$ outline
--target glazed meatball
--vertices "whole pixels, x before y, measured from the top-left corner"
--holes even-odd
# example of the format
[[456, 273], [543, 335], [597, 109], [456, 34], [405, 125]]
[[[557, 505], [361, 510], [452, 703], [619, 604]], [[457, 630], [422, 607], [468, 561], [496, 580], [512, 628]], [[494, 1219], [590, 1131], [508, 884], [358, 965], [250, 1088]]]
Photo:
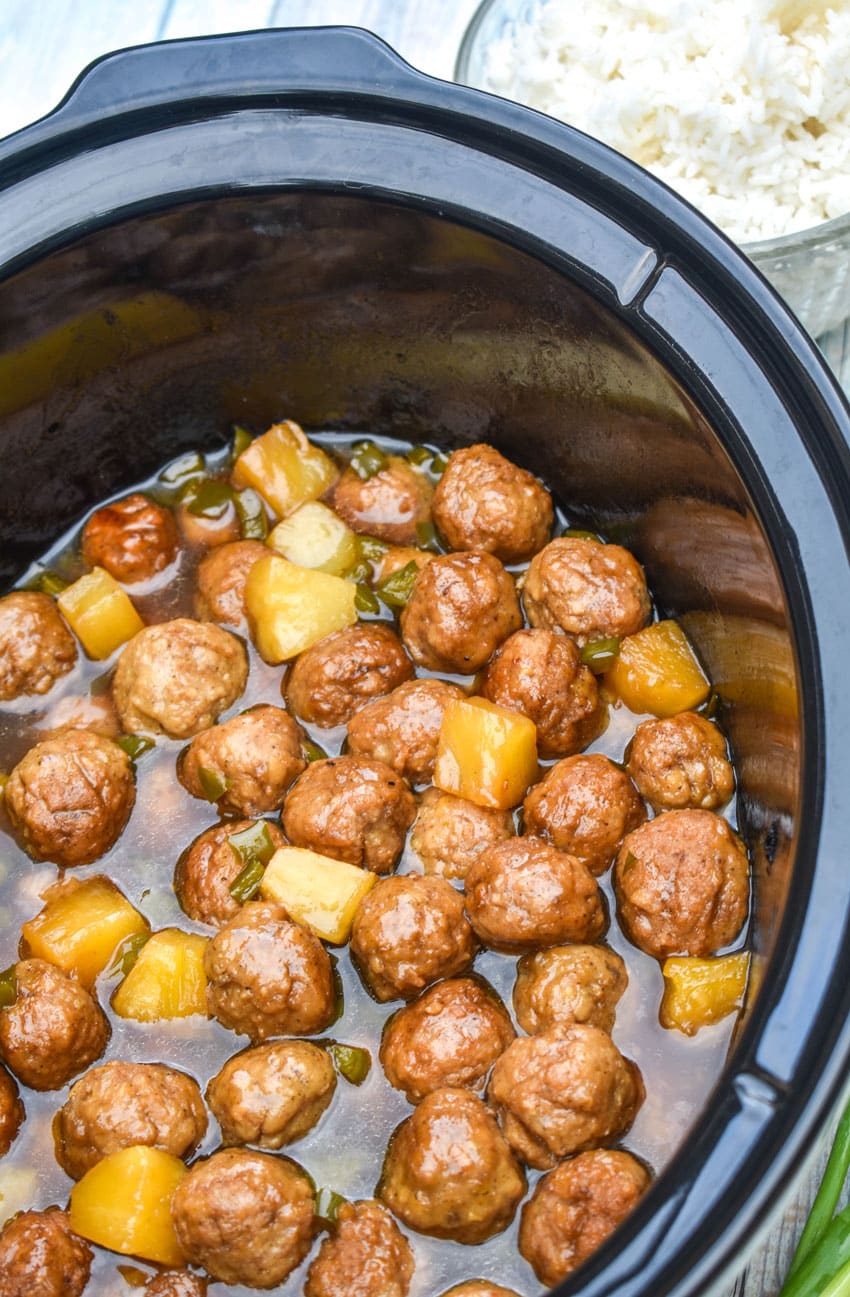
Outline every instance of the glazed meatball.
[[688, 808], [714, 810], [726, 803], [734, 792], [734, 774], [726, 753], [726, 744], [722, 733], [712, 724], [694, 712], [685, 712], [672, 717], [645, 721], [637, 727], [628, 752], [628, 771], [641, 793], [656, 811]]
[[226, 1149], [194, 1164], [173, 1195], [171, 1211], [178, 1242], [187, 1260], [224, 1283], [270, 1289], [283, 1281], [302, 1261], [311, 1247], [316, 1223], [312, 1185], [303, 1170], [290, 1160], [244, 1149]]
[[201, 778], [201, 770], [211, 772], [226, 789], [216, 804], [221, 814], [255, 816], [279, 810], [283, 803], [287, 789], [307, 765], [302, 752], [302, 730], [282, 708], [266, 704], [260, 704], [197, 735], [180, 755], [177, 764], [178, 779], [193, 797], [209, 800]]
[[207, 1290], [207, 1281], [187, 1270], [167, 1270], [151, 1277], [145, 1285], [144, 1291], [145, 1297], [205, 1297]]
[[547, 1288], [554, 1287], [583, 1263], [627, 1217], [651, 1183], [645, 1167], [627, 1152], [597, 1148], [583, 1153], [560, 1164], [539, 1182], [530, 1200], [522, 1209], [518, 1249], [532, 1267], [537, 1277]]
[[493, 446], [478, 444], [453, 451], [436, 489], [432, 508], [435, 524], [450, 548], [459, 551], [478, 549], [488, 551], [505, 563], [518, 563], [530, 558], [547, 543], [553, 519], [553, 508], [550, 493], [534, 476], [505, 459]]
[[312, 763], [292, 787], [284, 805], [283, 826], [290, 843], [383, 874], [391, 870], [401, 854], [407, 831], [415, 817], [416, 802], [405, 780], [385, 763], [354, 756], [345, 756]]
[[440, 1297], [519, 1297], [515, 1290], [511, 1290], [487, 1280], [473, 1279], [454, 1286], [443, 1293]]
[[97, 510], [89, 517], [83, 529], [81, 538], [83, 559], [89, 565], [103, 568], [120, 583], [131, 584], [149, 580], [170, 565], [176, 556], [178, 547], [177, 530], [172, 512], [138, 492]]
[[77, 660], [76, 642], [49, 595], [37, 592], [16, 591], [0, 598], [0, 702], [30, 695], [42, 695], [48, 692], [57, 680], [69, 672]]
[[416, 545], [418, 538], [417, 527], [429, 521], [432, 489], [429, 480], [401, 457], [389, 456], [387, 466], [366, 480], [361, 479], [353, 468], [347, 468], [338, 480], [333, 493], [333, 509], [353, 531], [369, 535], [396, 545]]
[[610, 1033], [614, 1025], [617, 1005], [628, 984], [626, 966], [618, 954], [604, 946], [576, 944], [547, 949], [525, 955], [518, 963], [513, 1002], [517, 1020], [524, 1031], [531, 1035], [546, 1031], [557, 1025], [572, 1023], [588, 1023]]
[[523, 602], [530, 625], [570, 634], [580, 645], [601, 638], [627, 636], [642, 628], [650, 615], [650, 602], [643, 570], [631, 553], [617, 545], [610, 545], [583, 538], [561, 537], [551, 542], [533, 558], [526, 575], [523, 590]]
[[[242, 904], [230, 893], [230, 887], [242, 870], [244, 862], [229, 842], [230, 837], [258, 823], [255, 819], [224, 822], [202, 832], [179, 857], [174, 873], [174, 889], [181, 908], [189, 917], [199, 922], [219, 927], [239, 913]], [[266, 828], [276, 850], [287, 843], [277, 824], [265, 820]]]
[[103, 1053], [110, 1035], [109, 1025], [101, 1009], [90, 993], [55, 966], [40, 959], [19, 961], [15, 967], [16, 997], [14, 1003], [0, 1010], [0, 1050], [8, 1067], [23, 1084], [40, 1091], [60, 1089], [73, 1077], [85, 1069]]
[[269, 548], [259, 541], [251, 540], [226, 541], [210, 550], [202, 559], [197, 568], [194, 607], [198, 620], [222, 623], [236, 627], [244, 626], [246, 619], [244, 592], [248, 574], [257, 560], [269, 556]]
[[282, 1040], [251, 1048], [229, 1059], [207, 1087], [207, 1101], [220, 1126], [224, 1145], [254, 1144], [261, 1148], [276, 1150], [301, 1138], [313, 1128], [329, 1105], [336, 1089], [336, 1076], [333, 1063], [325, 1050], [302, 1040]]
[[542, 837], [558, 848], [575, 856], [596, 876], [607, 870], [623, 837], [646, 819], [646, 810], [632, 782], [618, 766], [601, 754], [571, 756], [557, 762], [528, 794], [524, 803], [524, 831]]
[[439, 733], [444, 711], [451, 701], [465, 697], [463, 691], [456, 686], [441, 680], [423, 679], [402, 684], [385, 697], [371, 702], [351, 718], [348, 731], [348, 751], [354, 754], [382, 761], [414, 784], [429, 783], [433, 775]]
[[0, 1065], [0, 1158], [7, 1153], [14, 1140], [25, 1117], [25, 1110], [19, 1096], [18, 1088], [13, 1077]]
[[433, 671], [468, 674], [478, 671], [505, 638], [521, 627], [522, 620], [514, 581], [498, 560], [486, 552], [472, 551], [467, 553], [438, 556], [419, 572], [410, 598], [401, 614], [402, 638], [411, 655], [419, 665]]
[[332, 727], [348, 723], [360, 707], [388, 693], [413, 675], [413, 666], [396, 634], [388, 625], [373, 622], [357, 624], [329, 635], [301, 654], [292, 667], [285, 684], [286, 700], [292, 712], [304, 721], [323, 727]]
[[403, 1297], [407, 1294], [414, 1269], [413, 1253], [407, 1241], [389, 1214], [379, 1203], [371, 1200], [352, 1203], [345, 1202], [339, 1209], [335, 1230], [332, 1235], [324, 1240], [317, 1256], [309, 1268], [304, 1289], [305, 1297]]
[[191, 1077], [164, 1064], [111, 1061], [89, 1071], [73, 1085], [66, 1101], [54, 1116], [53, 1129], [56, 1160], [71, 1178], [77, 1180], [103, 1158], [122, 1149], [137, 1145], [155, 1147], [180, 1158], [187, 1158], [199, 1144], [207, 1129], [207, 1116], [199, 1087]]
[[514, 835], [514, 822], [510, 812], [480, 807], [466, 800], [434, 788], [428, 788], [422, 796], [416, 821], [411, 834], [410, 845], [421, 861], [426, 874], [437, 874], [449, 879], [464, 879], [472, 865], [486, 848], [508, 839]]
[[614, 883], [621, 925], [628, 938], [640, 949], [659, 960], [671, 955], [709, 956], [735, 941], [747, 916], [749, 892], [748, 858], [743, 844], [724, 819], [711, 812], [699, 810], [675, 810], [664, 813], [625, 837], [615, 864]]
[[412, 998], [433, 981], [451, 976], [466, 969], [474, 957], [476, 946], [474, 935], [464, 913], [462, 896], [447, 882], [439, 877], [404, 875], [383, 879], [366, 896], [357, 910], [352, 929], [351, 948], [370, 991], [380, 1001]]
[[113, 682], [113, 696], [124, 730], [129, 733], [164, 733], [173, 738], [189, 738], [212, 725], [220, 714], [232, 705], [244, 690], [248, 673], [248, 662], [245, 647], [239, 639], [215, 625], [181, 618], [146, 627], [131, 640], [120, 655]]
[[467, 1244], [478, 1244], [507, 1228], [526, 1189], [525, 1177], [488, 1108], [478, 1097], [463, 1088], [444, 1088], [431, 1092], [395, 1131], [388, 1149], [377, 1194], [397, 1217], [418, 1232]]
[[528, 716], [537, 728], [538, 752], [542, 758], [563, 757], [580, 751], [602, 732], [607, 713], [605, 705], [600, 701], [595, 676], [581, 662], [580, 650], [571, 638], [543, 629], [517, 631], [497, 649], [484, 672], [481, 693], [490, 701]]
[[508, 1143], [532, 1168], [547, 1169], [570, 1154], [616, 1141], [627, 1131], [644, 1099], [643, 1083], [637, 1066], [622, 1055], [606, 1032], [584, 1023], [559, 1026], [539, 1035], [517, 1038], [494, 1065], [487, 1093], [488, 1101], [496, 1112]]
[[556, 849], [536, 836], [515, 837], [487, 848], [470, 868], [466, 877], [466, 910], [475, 933], [485, 945], [507, 951], [518, 951], [565, 941], [594, 941], [603, 933], [607, 920], [605, 905], [594, 878], [582, 863], [574, 857]]
[[26, 850], [37, 859], [46, 859], [66, 868], [93, 862], [114, 845], [126, 825], [136, 797], [132, 764], [126, 753], [112, 741], [86, 730], [68, 730], [31, 748], [13, 770], [5, 787], [5, 803], [12, 825], [19, 832]]
[[413, 1003], [397, 1012], [386, 1025], [381, 1042], [380, 1058], [390, 1084], [404, 1092], [411, 1103], [417, 1103], [433, 1090], [443, 1087], [481, 1088], [492, 1065], [514, 1039], [515, 1033], [508, 1014], [495, 992], [485, 983], [473, 978], [447, 980], [429, 988]]
[[44, 1211], [23, 1211], [8, 1220], [0, 1233], [0, 1292], [5, 1297], [81, 1297], [89, 1279], [93, 1254], [91, 1247], [71, 1231], [68, 1213], [56, 1207], [51, 1207]]
[[335, 989], [330, 959], [324, 947], [312, 933], [290, 921], [283, 906], [271, 903], [249, 902], [210, 941], [204, 953], [204, 967], [208, 979], [207, 1000], [209, 1010], [222, 1025], [259, 1041], [278, 1035], [316, 1033], [327, 1027], [335, 1012]]

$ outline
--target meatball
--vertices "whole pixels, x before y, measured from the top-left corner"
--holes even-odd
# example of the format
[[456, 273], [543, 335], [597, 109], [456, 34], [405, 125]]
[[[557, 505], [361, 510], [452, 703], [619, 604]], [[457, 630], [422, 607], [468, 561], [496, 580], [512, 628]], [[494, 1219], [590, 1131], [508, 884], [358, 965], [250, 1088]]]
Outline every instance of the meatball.
[[726, 803], [734, 792], [734, 774], [726, 753], [726, 744], [722, 733], [712, 724], [694, 712], [685, 712], [672, 717], [645, 721], [637, 727], [629, 749], [627, 768], [639, 791], [656, 810], [692, 808], [714, 810]]
[[177, 528], [171, 511], [138, 492], [97, 510], [89, 517], [83, 529], [81, 538], [83, 559], [88, 565], [102, 567], [119, 582], [131, 584], [151, 579], [171, 564], [176, 556], [178, 547]]
[[0, 702], [11, 700], [23, 695], [42, 695], [48, 692], [57, 680], [69, 672], [77, 660], [76, 642], [48, 594], [26, 591], [16, 591], [0, 598]]
[[285, 833], [291, 843], [382, 874], [391, 870], [401, 854], [407, 830], [415, 817], [416, 802], [405, 780], [385, 763], [354, 756], [315, 761], [298, 779], [288, 794], [282, 816]]
[[492, 1065], [514, 1039], [515, 1033], [508, 1014], [495, 992], [485, 983], [473, 978], [446, 980], [428, 989], [413, 1003], [397, 1012], [386, 1025], [381, 1042], [380, 1058], [390, 1084], [403, 1091], [410, 1102], [417, 1103], [433, 1090], [447, 1086], [481, 1089]]
[[126, 824], [136, 798], [132, 764], [126, 753], [112, 741], [87, 730], [66, 730], [30, 749], [11, 773], [5, 789], [5, 804], [13, 827], [19, 831], [27, 851], [36, 858], [49, 860], [65, 868], [95, 861], [116, 843]]
[[444, 879], [431, 876], [405, 875], [383, 879], [367, 894], [356, 912], [351, 935], [351, 949], [369, 989], [379, 1001], [412, 998], [433, 981], [451, 976], [466, 969], [474, 957], [476, 946], [474, 934], [464, 913], [462, 896]]
[[387, 1149], [378, 1195], [397, 1217], [418, 1232], [467, 1244], [478, 1244], [507, 1228], [526, 1189], [526, 1179], [487, 1106], [466, 1089], [445, 1088], [433, 1091], [396, 1130]]
[[505, 458], [491, 445], [479, 444], [453, 451], [435, 492], [432, 509], [436, 526], [450, 548], [458, 551], [478, 549], [488, 551], [505, 563], [518, 563], [530, 558], [546, 544], [553, 521], [553, 508], [550, 494], [534, 476]]
[[113, 680], [113, 695], [123, 727], [129, 733], [164, 733], [173, 738], [189, 738], [212, 725], [220, 713], [230, 707], [243, 692], [248, 677], [248, 660], [244, 644], [233, 635], [212, 624], [181, 618], [147, 627], [131, 639], [120, 656]]
[[466, 877], [466, 910], [476, 935], [486, 945], [507, 951], [518, 951], [565, 941], [595, 941], [605, 929], [607, 920], [604, 902], [594, 878], [578, 859], [554, 848], [539, 837], [527, 836], [514, 838], [487, 848], [470, 868]]
[[454, 1286], [443, 1293], [440, 1297], [520, 1297], [515, 1291], [508, 1289], [489, 1280], [473, 1279]]
[[205, 1297], [207, 1290], [207, 1281], [187, 1270], [181, 1270], [167, 1270], [151, 1277], [145, 1285], [144, 1292], [144, 1297]]
[[414, 1258], [410, 1246], [390, 1215], [379, 1203], [371, 1200], [344, 1204], [339, 1209], [334, 1234], [324, 1240], [317, 1256], [309, 1268], [304, 1289], [305, 1297], [394, 1297], [406, 1297], [414, 1269]]
[[0, 1157], [7, 1153], [14, 1140], [25, 1117], [25, 1110], [19, 1095], [18, 1088], [13, 1077], [0, 1065]]
[[517, 631], [497, 649], [484, 672], [481, 692], [488, 700], [528, 716], [536, 724], [539, 755], [545, 758], [566, 756], [580, 751], [602, 732], [607, 716], [607, 707], [600, 701], [595, 676], [581, 661], [580, 650], [572, 639], [545, 629], [530, 629]]
[[604, 946], [576, 944], [547, 949], [525, 955], [518, 963], [512, 1003], [521, 1028], [530, 1035], [546, 1031], [557, 1025], [572, 1023], [588, 1023], [610, 1033], [614, 1025], [617, 1005], [628, 984], [626, 966], [618, 954]]
[[7, 1221], [0, 1233], [0, 1292], [5, 1297], [81, 1297], [89, 1279], [93, 1254], [91, 1247], [71, 1231], [68, 1213], [56, 1207], [51, 1207], [44, 1211], [21, 1211]]
[[[243, 868], [243, 860], [229, 842], [230, 837], [257, 824], [257, 820], [240, 820], [221, 823], [202, 832], [179, 857], [174, 873], [174, 889], [181, 908], [189, 917], [199, 922], [219, 927], [240, 912], [241, 904], [228, 890]], [[269, 821], [263, 821], [276, 850], [287, 842], [277, 825]]]
[[199, 1144], [207, 1129], [207, 1116], [199, 1087], [191, 1077], [164, 1064], [111, 1061], [89, 1071], [73, 1085], [65, 1102], [54, 1117], [53, 1130], [56, 1160], [71, 1178], [77, 1180], [103, 1158], [122, 1149], [137, 1145], [155, 1147], [180, 1158], [188, 1157]]
[[326, 950], [313, 934], [290, 920], [283, 906], [270, 903], [250, 902], [218, 931], [204, 952], [208, 1008], [222, 1025], [259, 1041], [278, 1035], [315, 1033], [327, 1027], [334, 1015], [336, 998], [332, 968]]
[[744, 845], [725, 820], [710, 811], [678, 810], [666, 812], [625, 837], [615, 864], [613, 879], [621, 925], [628, 938], [640, 949], [659, 960], [671, 955], [709, 956], [732, 943], [739, 933], [747, 916], [749, 891], [748, 859]]
[[595, 875], [600, 875], [608, 868], [624, 835], [636, 828], [646, 819], [646, 810], [636, 790], [627, 775], [606, 757], [600, 754], [570, 756], [556, 763], [526, 797], [523, 809], [525, 830], [549, 841], [556, 847], [575, 856]]
[[211, 550], [202, 559], [197, 568], [194, 607], [197, 618], [204, 622], [216, 622], [239, 627], [244, 625], [246, 618], [244, 599], [245, 584], [249, 571], [257, 560], [269, 556], [269, 548], [259, 541], [251, 540], [225, 541]]
[[364, 481], [352, 468], [347, 468], [337, 481], [333, 495], [333, 509], [353, 531], [369, 535], [396, 545], [416, 545], [418, 540], [417, 527], [429, 521], [432, 490], [429, 480], [401, 457], [389, 455], [386, 467]]
[[511, 812], [481, 807], [466, 800], [434, 788], [428, 788], [421, 797], [418, 815], [411, 834], [410, 845], [421, 861], [426, 874], [437, 874], [449, 879], [464, 879], [472, 865], [486, 848], [514, 836], [514, 824]]
[[630, 1154], [618, 1150], [598, 1149], [582, 1153], [560, 1164], [539, 1182], [530, 1200], [522, 1209], [518, 1248], [546, 1288], [554, 1287], [583, 1263], [627, 1217], [650, 1184], [650, 1177], [644, 1167]]
[[413, 666], [395, 632], [386, 624], [374, 622], [357, 624], [329, 635], [301, 654], [292, 667], [285, 684], [286, 700], [293, 713], [305, 721], [323, 727], [332, 727], [348, 723], [358, 709], [372, 700], [388, 693], [413, 675]]
[[201, 778], [201, 770], [209, 771], [226, 789], [216, 802], [220, 814], [255, 816], [279, 810], [283, 803], [287, 789], [307, 765], [302, 752], [302, 730], [282, 708], [266, 704], [260, 704], [198, 734], [180, 755], [177, 764], [178, 779], [193, 797], [209, 800]]
[[622, 1055], [606, 1032], [587, 1024], [567, 1024], [535, 1036], [517, 1038], [494, 1065], [486, 1098], [497, 1114], [508, 1143], [532, 1168], [547, 1169], [567, 1155], [616, 1141], [627, 1131], [644, 1099], [644, 1088], [638, 1067]]
[[513, 579], [496, 558], [481, 550], [466, 553], [437, 556], [418, 573], [410, 599], [401, 613], [402, 638], [411, 655], [420, 666], [436, 671], [472, 674], [481, 668], [501, 642], [521, 626], [522, 618]]
[[465, 697], [461, 688], [441, 680], [423, 679], [402, 684], [385, 697], [371, 702], [351, 719], [348, 731], [348, 751], [354, 754], [382, 761], [414, 784], [429, 783], [433, 775], [439, 733], [444, 711], [451, 701]]
[[276, 1150], [301, 1138], [313, 1128], [329, 1105], [336, 1089], [336, 1074], [328, 1052], [302, 1040], [282, 1040], [248, 1049], [228, 1060], [207, 1087], [207, 1101], [220, 1126], [224, 1145], [255, 1144], [261, 1148]]
[[229, 1284], [243, 1284], [258, 1288], [271, 1288], [282, 1282], [303, 1260], [310, 1248], [316, 1225], [313, 1188], [305, 1172], [290, 1160], [244, 1149], [226, 1149], [194, 1165], [173, 1194], [171, 1209], [175, 1231], [182, 1250], [188, 1262], [206, 1270], [213, 1278]]
[[107, 1019], [92, 995], [58, 968], [42, 959], [27, 959], [15, 964], [16, 1000], [0, 1010], [0, 1050], [8, 1067], [22, 1083], [38, 1091], [60, 1089], [73, 1077], [85, 1069], [103, 1053], [110, 1035]]
[[617, 545], [610, 545], [583, 538], [562, 537], [552, 541], [533, 558], [526, 575], [523, 590], [523, 601], [530, 625], [568, 633], [581, 644], [601, 638], [627, 636], [642, 628], [650, 615], [650, 602], [643, 570], [631, 553]]

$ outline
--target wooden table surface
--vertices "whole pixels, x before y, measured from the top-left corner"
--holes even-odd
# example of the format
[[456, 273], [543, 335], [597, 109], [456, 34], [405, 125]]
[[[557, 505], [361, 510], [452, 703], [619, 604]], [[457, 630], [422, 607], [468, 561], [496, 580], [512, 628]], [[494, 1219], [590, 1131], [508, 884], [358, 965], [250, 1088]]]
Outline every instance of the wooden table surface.
[[[96, 57], [114, 48], [151, 41], [276, 26], [314, 26], [340, 23], [365, 27], [379, 34], [413, 65], [433, 75], [450, 78], [461, 37], [478, 0], [0, 0], [0, 138], [50, 111], [83, 67]], [[729, 1297], [773, 1297], [778, 1292], [825, 1160], [827, 1140], [824, 1135], [788, 1204], [727, 1292]], [[850, 321], [819, 341], [830, 364], [850, 392]]]

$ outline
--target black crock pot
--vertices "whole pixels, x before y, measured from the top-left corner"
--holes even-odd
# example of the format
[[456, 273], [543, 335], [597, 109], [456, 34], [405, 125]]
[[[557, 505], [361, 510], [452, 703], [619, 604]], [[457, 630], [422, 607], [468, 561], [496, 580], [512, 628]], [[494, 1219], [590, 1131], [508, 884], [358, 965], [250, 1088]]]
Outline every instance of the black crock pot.
[[287, 414], [309, 425], [367, 429], [454, 445], [485, 439], [548, 479], [578, 518], [595, 519], [640, 555], [663, 612], [681, 617], [717, 682], [741, 777], [741, 808], [754, 866], [752, 991], [727, 1069], [686, 1143], [622, 1230], [559, 1293], [703, 1295], [719, 1286], [778, 1206], [840, 1091], [850, 1053], [847, 831], [850, 719], [847, 658], [850, 630], [848, 411], [816, 349], [759, 274], [719, 233], [659, 183], [594, 140], [514, 105], [419, 75], [363, 31], [328, 29], [266, 32], [124, 50], [93, 65], [54, 114], [0, 144], [0, 583], [10, 585], [37, 553], [97, 499], [147, 475], [165, 456], [227, 434], [234, 419], [261, 428]]

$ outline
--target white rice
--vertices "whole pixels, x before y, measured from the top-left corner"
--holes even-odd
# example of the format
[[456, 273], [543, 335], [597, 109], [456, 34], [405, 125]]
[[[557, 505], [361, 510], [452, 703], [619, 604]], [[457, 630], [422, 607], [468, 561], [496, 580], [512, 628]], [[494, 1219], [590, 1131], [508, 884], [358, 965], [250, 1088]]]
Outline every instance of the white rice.
[[639, 162], [689, 200], [739, 243], [800, 231], [850, 211], [850, 5], [820, 14], [816, 3], [797, 26], [784, 33], [774, 12], [776, 0], [541, 0], [533, 25], [517, 24], [490, 47], [485, 57], [485, 87], [562, 119]]

